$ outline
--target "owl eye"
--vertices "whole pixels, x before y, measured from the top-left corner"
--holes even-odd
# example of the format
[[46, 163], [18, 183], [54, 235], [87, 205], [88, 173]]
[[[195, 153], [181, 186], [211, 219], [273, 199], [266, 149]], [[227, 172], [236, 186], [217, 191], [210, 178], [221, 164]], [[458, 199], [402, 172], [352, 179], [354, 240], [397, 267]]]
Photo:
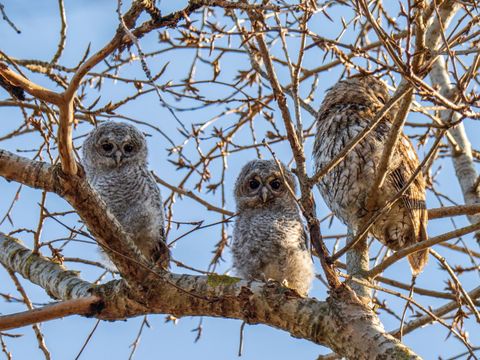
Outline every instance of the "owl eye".
[[381, 95], [377, 94], [378, 101], [379, 99], [380, 101], [380, 102], [384, 104], [386, 103], [385, 98]]
[[273, 190], [277, 190], [280, 189], [281, 185], [281, 181], [277, 179], [275, 179], [270, 182], [270, 186]]
[[125, 153], [130, 153], [132, 152], [134, 148], [133, 145], [129, 144], [125, 144], [123, 148]]
[[113, 150], [113, 145], [110, 143], [106, 143], [102, 144], [102, 149], [107, 152], [109, 152]]
[[253, 190], [257, 189], [260, 185], [260, 182], [258, 181], [259, 180], [253, 179], [249, 181], [249, 185], [252, 190]]

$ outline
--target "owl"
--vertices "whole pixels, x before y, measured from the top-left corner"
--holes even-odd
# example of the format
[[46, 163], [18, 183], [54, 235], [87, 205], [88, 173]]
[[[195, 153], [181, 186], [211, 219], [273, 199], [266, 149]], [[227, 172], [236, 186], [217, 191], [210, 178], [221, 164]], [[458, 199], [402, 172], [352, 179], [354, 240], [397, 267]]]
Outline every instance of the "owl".
[[89, 133], [83, 144], [83, 164], [88, 181], [104, 201], [109, 209], [132, 239], [135, 246], [143, 256], [155, 264], [167, 269], [169, 260], [169, 251], [165, 242], [163, 206], [160, 191], [153, 176], [149, 171], [147, 165], [147, 146], [145, 138], [142, 133], [133, 126], [123, 123], [105, 122]]
[[[317, 127], [313, 153], [316, 169], [321, 169], [328, 163], [358, 134], [369, 125], [379, 111], [390, 98], [386, 85], [374, 76], [355, 76], [338, 83], [327, 92], [317, 118]], [[347, 225], [354, 232], [358, 231], [363, 221], [373, 215], [374, 211], [366, 209], [367, 196], [377, 175], [376, 169], [380, 161], [398, 107], [394, 107], [381, 121], [336, 167], [320, 180], [318, 186], [327, 204], [337, 217]], [[425, 203], [425, 181], [421, 172], [402, 197], [393, 205], [389, 211], [375, 222], [371, 229], [371, 234], [390, 249], [397, 250], [427, 239], [427, 213]], [[387, 177], [375, 200], [375, 207], [380, 208], [404, 186], [419, 165], [419, 161], [413, 146], [408, 138], [402, 134], [387, 170]], [[428, 249], [408, 255], [408, 259], [414, 276], [422, 271], [428, 259]]]
[[311, 285], [314, 273], [312, 260], [307, 245], [307, 238], [298, 206], [291, 191], [295, 191], [295, 182], [292, 173], [282, 165], [282, 172], [275, 161], [261, 160], [254, 160], [247, 163], [241, 171], [236, 181], [234, 193], [237, 210], [237, 215], [234, 227], [232, 247], [233, 259], [233, 265], [240, 277], [253, 280], [275, 280], [295, 290], [302, 295], [306, 295]]

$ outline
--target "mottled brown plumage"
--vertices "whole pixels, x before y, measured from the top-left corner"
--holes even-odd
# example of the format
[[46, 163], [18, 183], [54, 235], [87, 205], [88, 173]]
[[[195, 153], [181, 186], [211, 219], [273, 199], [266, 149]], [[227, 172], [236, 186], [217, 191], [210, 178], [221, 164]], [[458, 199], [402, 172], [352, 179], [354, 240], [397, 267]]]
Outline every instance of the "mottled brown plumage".
[[[384, 83], [372, 76], [356, 76], [339, 82], [326, 94], [317, 119], [317, 130], [314, 149], [315, 168], [320, 169], [328, 163], [359, 133], [371, 122], [390, 97], [387, 89]], [[380, 161], [397, 108], [395, 106], [381, 121], [345, 158], [341, 163], [320, 180], [318, 186], [327, 204], [335, 214], [340, 219], [356, 233], [362, 225], [376, 210], [367, 210], [367, 196], [377, 175], [376, 169]], [[391, 208], [387, 213], [377, 220], [371, 229], [371, 234], [385, 245], [394, 250], [398, 250], [413, 244], [427, 239], [427, 213], [425, 205], [425, 181], [421, 172], [401, 198]], [[419, 164], [417, 155], [409, 139], [402, 133], [387, 170], [387, 177], [374, 202], [376, 209], [380, 208], [398, 192], [408, 181]], [[421, 272], [428, 259], [428, 249], [409, 255], [408, 259], [414, 274]]]

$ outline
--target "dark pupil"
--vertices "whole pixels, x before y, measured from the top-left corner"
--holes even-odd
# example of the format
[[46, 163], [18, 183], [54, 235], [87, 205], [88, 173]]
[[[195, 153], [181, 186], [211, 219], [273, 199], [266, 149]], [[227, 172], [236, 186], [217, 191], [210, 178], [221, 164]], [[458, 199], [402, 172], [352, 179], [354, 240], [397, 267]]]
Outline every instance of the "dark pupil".
[[252, 179], [251, 181], [250, 179], [249, 185], [251, 189], [256, 189], [260, 186], [260, 182], [258, 180], [254, 179]]
[[277, 190], [281, 187], [281, 182], [279, 180], [275, 179], [270, 182], [270, 185], [272, 189]]
[[113, 149], [113, 145], [109, 143], [106, 143], [102, 145], [103, 150], [104, 150], [108, 152], [112, 150]]
[[127, 153], [129, 153], [133, 151], [133, 146], [129, 144], [128, 144], [124, 146], [124, 151]]

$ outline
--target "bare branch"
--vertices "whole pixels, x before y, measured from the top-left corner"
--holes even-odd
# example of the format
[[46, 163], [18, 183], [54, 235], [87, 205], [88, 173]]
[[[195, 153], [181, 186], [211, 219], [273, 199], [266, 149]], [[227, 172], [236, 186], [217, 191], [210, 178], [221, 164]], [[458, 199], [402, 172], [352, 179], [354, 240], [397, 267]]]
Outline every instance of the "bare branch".
[[[97, 313], [92, 315], [102, 319], [114, 320], [151, 313], [170, 313], [176, 316], [217, 316], [241, 319], [249, 323], [264, 323], [287, 331], [294, 336], [303, 338], [330, 347], [338, 353], [348, 357], [354, 357], [359, 354], [365, 354], [366, 358], [379, 356], [388, 359], [397, 359], [399, 355], [413, 359], [420, 359], [417, 355], [386, 333], [374, 313], [351, 296], [351, 292], [344, 288], [334, 291], [326, 302], [301, 297], [293, 291], [272, 283], [262, 284], [219, 275], [199, 276], [168, 274], [167, 280], [178, 285], [174, 288], [161, 280], [154, 280], [148, 292], [128, 288], [123, 280], [111, 282], [94, 288], [88, 283], [79, 279], [76, 274], [69, 272], [41, 257], [33, 254], [14, 239], [0, 236], [0, 262], [34, 282], [46, 287], [52, 294], [61, 295], [68, 299], [84, 297], [91, 300], [90, 291], [102, 298], [104, 308], [97, 308]], [[208, 300], [193, 300], [191, 293]], [[135, 299], [144, 303], [148, 303], [148, 307], [141, 306]], [[353, 336], [341, 337], [342, 333], [349, 333]]]
[[9, 69], [8, 66], [3, 63], [0, 63], [0, 75], [16, 86], [21, 88], [31, 95], [37, 98], [52, 104], [58, 105], [62, 103], [63, 101], [62, 97], [58, 94], [54, 92], [40, 86], [32, 82], [20, 75]]
[[435, 219], [454, 216], [467, 215], [475, 215], [480, 213], [480, 204], [474, 204], [472, 205], [463, 205], [437, 208], [428, 210], [429, 219]]
[[428, 240], [408, 246], [398, 251], [389, 257], [385, 259], [382, 263], [370, 270], [368, 274], [371, 279], [378, 275], [394, 263], [408, 255], [417, 251], [425, 249], [437, 244], [444, 242], [451, 239], [465, 235], [480, 229], [480, 222], [479, 222], [444, 234], [429, 238]]
[[54, 192], [61, 196], [73, 206], [79, 215], [84, 221], [103, 249], [107, 251], [121, 273], [133, 280], [141, 281], [150, 275], [157, 275], [144, 265], [149, 263], [139, 251], [128, 234], [124, 232], [121, 226], [106, 207], [105, 203], [101, 200], [96, 192], [92, 190], [82, 174], [71, 176], [64, 174], [58, 167], [50, 166], [45, 163], [29, 160], [0, 149], [0, 176], [23, 183], [28, 186]]
[[64, 301], [43, 307], [19, 313], [8, 315], [0, 316], [0, 331], [2, 331], [42, 322], [48, 321], [72, 315], [88, 315], [96, 312], [91, 309], [98, 305], [100, 298], [96, 296], [88, 297]]

